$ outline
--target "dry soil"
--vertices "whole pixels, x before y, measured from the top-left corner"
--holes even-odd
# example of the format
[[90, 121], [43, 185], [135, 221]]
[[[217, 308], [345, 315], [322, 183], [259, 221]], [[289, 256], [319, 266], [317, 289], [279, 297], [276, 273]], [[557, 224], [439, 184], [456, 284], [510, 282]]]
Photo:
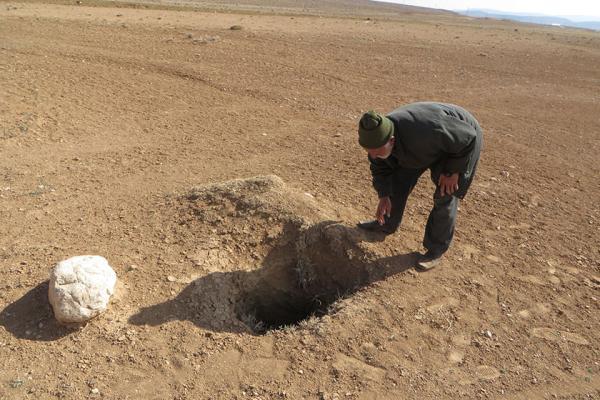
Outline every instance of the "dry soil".
[[[0, 324], [0, 398], [5, 399], [475, 399], [600, 399], [599, 295], [600, 281], [600, 168], [600, 33], [591, 31], [524, 25], [357, 1], [297, 2], [179, 3], [1, 3], [0, 8]], [[361, 113], [371, 108], [384, 112], [418, 99], [452, 102], [471, 110], [484, 128], [485, 145], [476, 181], [461, 205], [455, 241], [442, 266], [424, 274], [411, 269], [431, 203], [433, 185], [424, 175], [412, 196], [400, 231], [385, 239], [356, 231], [355, 222], [372, 216], [377, 200], [371, 186], [366, 156], [356, 143], [356, 123]], [[78, 330], [56, 325], [46, 295], [49, 270], [61, 259], [86, 253], [106, 256], [121, 281], [108, 311]]]

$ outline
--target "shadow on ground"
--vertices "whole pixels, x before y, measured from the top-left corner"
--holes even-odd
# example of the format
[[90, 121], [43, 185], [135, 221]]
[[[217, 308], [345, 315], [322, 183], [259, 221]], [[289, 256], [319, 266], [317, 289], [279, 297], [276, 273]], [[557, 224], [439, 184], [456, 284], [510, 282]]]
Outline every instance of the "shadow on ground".
[[262, 334], [269, 330], [295, 324], [312, 316], [322, 316], [330, 312], [332, 304], [375, 282], [405, 271], [414, 266], [418, 253], [411, 253], [377, 259], [372, 259], [357, 245], [361, 242], [383, 241], [384, 237], [379, 234], [366, 233], [358, 228], [345, 226], [336, 222], [326, 221], [306, 228], [289, 223], [263, 260], [259, 269], [248, 271], [214, 272], [192, 282], [175, 298], [166, 302], [145, 308], [128, 319], [131, 324], [156, 326], [172, 320], [188, 320], [205, 329], [214, 331], [243, 332]]
[[0, 325], [17, 338], [38, 341], [52, 341], [62, 338], [75, 331], [76, 329], [66, 327], [59, 324], [54, 317], [48, 299], [48, 290], [49, 282], [45, 281], [32, 289], [19, 299], [9, 305], [0, 312]]

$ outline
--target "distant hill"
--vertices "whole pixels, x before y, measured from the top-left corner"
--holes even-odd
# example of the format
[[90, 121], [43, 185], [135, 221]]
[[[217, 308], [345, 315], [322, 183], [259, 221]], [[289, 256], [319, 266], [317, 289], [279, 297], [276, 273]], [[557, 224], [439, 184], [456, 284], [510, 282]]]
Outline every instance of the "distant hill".
[[[128, 0], [129, 3], [192, 7], [196, 9], [217, 10], [225, 11], [231, 10], [262, 13], [312, 15], [326, 15], [380, 18], [391, 18], [404, 17], [408, 14], [423, 14], [452, 15], [457, 14], [450, 11], [402, 4], [365, 0], [305, 0], [301, 1], [295, 0], [213, 0]], [[53, 1], [73, 1], [71, 0], [48, 0]]]
[[556, 25], [580, 28], [596, 30], [600, 30], [600, 21], [574, 21], [564, 17], [526, 14], [499, 12], [500, 11], [477, 9], [470, 9], [468, 10], [456, 11], [461, 14], [474, 17], [482, 17], [513, 20], [523, 22], [548, 25]]

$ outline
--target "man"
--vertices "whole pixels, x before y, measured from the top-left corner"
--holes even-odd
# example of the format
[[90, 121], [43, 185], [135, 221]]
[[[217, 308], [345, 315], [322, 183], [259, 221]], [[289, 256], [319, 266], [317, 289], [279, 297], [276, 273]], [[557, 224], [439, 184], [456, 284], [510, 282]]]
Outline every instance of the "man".
[[397, 230], [401, 222], [407, 199], [423, 172], [429, 169], [436, 188], [433, 198], [433, 206], [426, 225], [423, 244], [427, 251], [418, 261], [417, 269], [428, 270], [438, 265], [443, 254], [448, 250], [453, 236], [459, 199], [463, 199], [474, 177], [482, 144], [482, 131], [476, 119], [466, 110], [455, 105], [430, 102], [420, 102], [403, 106], [384, 116], [372, 111], [365, 113], [359, 121], [359, 143], [368, 153], [373, 185], [379, 197], [375, 220], [359, 223], [358, 228], [390, 234]]

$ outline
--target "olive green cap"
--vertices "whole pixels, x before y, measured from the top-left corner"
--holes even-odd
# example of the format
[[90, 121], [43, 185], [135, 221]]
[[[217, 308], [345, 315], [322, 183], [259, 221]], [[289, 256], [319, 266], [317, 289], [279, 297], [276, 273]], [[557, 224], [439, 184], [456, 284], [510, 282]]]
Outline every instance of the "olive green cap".
[[392, 121], [388, 118], [374, 111], [367, 111], [361, 118], [359, 122], [358, 132], [359, 136], [359, 144], [363, 147], [369, 149], [375, 149], [385, 145], [394, 133], [394, 126]]

